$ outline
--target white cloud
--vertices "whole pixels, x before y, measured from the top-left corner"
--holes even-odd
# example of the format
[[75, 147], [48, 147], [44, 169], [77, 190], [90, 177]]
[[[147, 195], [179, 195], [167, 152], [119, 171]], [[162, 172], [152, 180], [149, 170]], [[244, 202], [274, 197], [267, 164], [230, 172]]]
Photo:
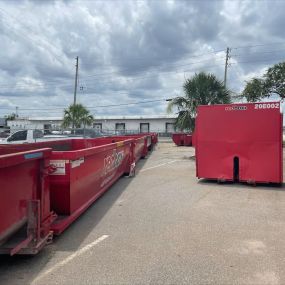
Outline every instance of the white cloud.
[[[225, 50], [227, 46], [232, 47], [228, 79], [228, 87], [237, 92], [241, 91], [246, 80], [263, 73], [268, 66], [281, 60], [285, 54], [285, 44], [273, 44], [283, 41], [285, 20], [283, 14], [285, 3], [280, 1], [180, 1], [152, 1], [24, 1], [17, 3], [13, 1], [1, 1], [0, 14], [0, 116], [14, 111], [18, 105], [20, 114], [39, 115], [61, 115], [63, 110], [59, 107], [68, 106], [73, 100], [74, 72], [75, 56], [79, 56], [80, 86], [85, 87], [78, 91], [78, 100], [87, 106], [108, 105], [172, 97], [181, 94], [184, 79], [199, 71], [212, 72], [223, 81], [225, 52], [221, 51], [214, 54], [215, 50]], [[166, 112], [166, 102], [93, 109], [96, 114], [161, 114]], [[255, 47], [254, 45], [268, 43], [273, 45]], [[234, 48], [251, 45], [251, 48]], [[275, 49], [280, 51], [269, 52]]]

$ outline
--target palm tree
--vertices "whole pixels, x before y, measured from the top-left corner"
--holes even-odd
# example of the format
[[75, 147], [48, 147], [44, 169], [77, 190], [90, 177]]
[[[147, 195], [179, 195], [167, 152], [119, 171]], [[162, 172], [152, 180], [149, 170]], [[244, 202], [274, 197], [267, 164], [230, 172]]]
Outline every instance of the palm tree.
[[167, 110], [171, 112], [175, 106], [178, 111], [178, 116], [175, 123], [176, 127], [182, 130], [189, 131], [193, 131], [195, 126], [195, 120], [197, 113], [196, 108], [197, 110], [198, 105], [204, 105], [219, 104], [230, 103], [231, 100], [230, 95], [230, 91], [224, 86], [223, 82], [219, 80], [212, 74], [207, 74], [203, 72], [194, 75], [192, 78], [186, 80], [183, 86], [184, 91], [185, 95], [177, 97], [173, 99], [169, 102]]
[[92, 124], [94, 120], [94, 118], [86, 108], [81, 104], [73, 104], [68, 107], [68, 108], [64, 110], [64, 116], [62, 125], [64, 128], [69, 127], [73, 124], [75, 128], [80, 128], [83, 123], [84, 127]]

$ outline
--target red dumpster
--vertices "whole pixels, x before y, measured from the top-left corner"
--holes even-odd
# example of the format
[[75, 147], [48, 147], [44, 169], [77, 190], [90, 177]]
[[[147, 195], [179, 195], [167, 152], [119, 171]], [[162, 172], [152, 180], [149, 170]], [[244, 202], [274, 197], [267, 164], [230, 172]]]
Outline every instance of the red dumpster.
[[112, 143], [112, 137], [99, 140], [94, 139], [86, 140], [72, 140], [71, 150], [63, 151], [53, 151], [51, 157], [50, 163], [58, 169], [50, 175], [51, 208], [60, 216], [53, 224], [51, 228], [55, 234], [60, 234], [67, 227], [118, 179], [125, 173], [130, 173], [133, 164], [132, 153], [132, 139]]
[[[74, 139], [55, 141], [49, 141], [36, 143], [13, 145], [0, 145], [0, 153], [12, 153], [18, 151], [29, 150], [35, 148], [34, 152], [38, 152], [40, 147], [49, 147], [54, 150], [50, 153], [50, 162], [49, 167], [54, 170], [49, 176], [49, 188], [48, 195], [50, 198], [48, 205], [58, 216], [51, 226], [49, 222], [50, 229], [56, 234], [60, 234], [65, 229], [79, 216], [101, 195], [123, 174], [131, 172], [134, 163], [133, 150], [133, 139], [129, 138], [124, 141], [116, 140], [115, 144], [113, 138], [102, 138], [98, 139]], [[39, 179], [39, 173], [35, 171], [35, 175], [34, 179]], [[3, 177], [0, 177], [1, 183], [5, 183]], [[30, 184], [27, 184], [28, 189]]]
[[44, 246], [51, 237], [50, 228], [49, 226], [54, 218], [50, 210], [48, 171], [49, 162], [48, 158], [51, 153], [51, 149], [41, 149], [30, 151], [13, 153], [13, 149], [8, 155], [5, 148], [4, 156], [0, 148], [0, 244], [0, 253], [13, 255], [17, 253], [22, 253], [35, 254]]
[[283, 126], [283, 117], [280, 111], [280, 102], [268, 102], [264, 103], [258, 103], [236, 104], [203, 106], [199, 106], [195, 130], [196, 166], [197, 178], [217, 179], [221, 181], [244, 181], [250, 183], [266, 182], [282, 183], [283, 177], [282, 124]]
[[134, 147], [134, 151], [135, 159], [137, 162], [140, 158], [144, 158], [147, 156], [148, 152], [148, 151], [152, 149], [152, 139], [151, 135], [147, 134], [133, 134], [135, 135], [121, 136], [116, 136], [112, 137], [115, 141], [129, 139], [133, 139]]
[[173, 133], [172, 135], [172, 139], [174, 143], [178, 146], [183, 146], [184, 144], [184, 133]]
[[185, 134], [184, 139], [184, 146], [192, 146], [192, 135], [190, 134]]
[[192, 146], [192, 134], [188, 133], [173, 133], [172, 135], [172, 139], [174, 143], [178, 146]]
[[148, 133], [151, 135], [152, 141], [152, 145], [155, 146], [158, 142], [158, 134], [156, 133]]
[[[64, 230], [78, 217], [124, 173], [130, 173], [134, 171], [135, 161], [144, 156], [150, 143], [150, 136], [143, 136], [139, 135], [132, 137], [113, 137], [93, 139], [72, 139], [24, 144], [0, 145], [0, 204], [1, 208], [0, 235], [0, 253], [24, 253], [35, 254], [51, 239], [52, 233], [59, 234]], [[15, 234], [22, 226], [26, 226], [23, 236], [20, 240]], [[16, 174], [18, 179], [6, 179]], [[10, 194], [13, 189], [13, 195]]]

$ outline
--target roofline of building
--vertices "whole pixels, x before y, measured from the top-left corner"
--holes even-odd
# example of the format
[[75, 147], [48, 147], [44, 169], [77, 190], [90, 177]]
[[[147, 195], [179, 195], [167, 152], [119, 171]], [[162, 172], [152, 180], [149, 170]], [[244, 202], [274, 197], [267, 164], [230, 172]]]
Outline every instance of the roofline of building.
[[[171, 114], [169, 115], [144, 115], [124, 116], [95, 116], [95, 121], [98, 120], [140, 120], [163, 119], [174, 119], [178, 116], [176, 115]], [[61, 121], [64, 119], [61, 117], [28, 117], [24, 118], [18, 118], [13, 121], [47, 121], [45, 122], [52, 121]]]

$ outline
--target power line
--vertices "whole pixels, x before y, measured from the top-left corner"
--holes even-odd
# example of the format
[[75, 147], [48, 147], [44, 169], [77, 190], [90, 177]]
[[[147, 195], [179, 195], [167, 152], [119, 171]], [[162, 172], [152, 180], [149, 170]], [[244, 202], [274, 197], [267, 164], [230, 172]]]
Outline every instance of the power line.
[[[239, 61], [235, 63], [231, 63], [231, 65], [236, 65], [240, 63], [246, 64], [256, 62], [265, 62], [277, 60], [281, 60], [280, 59], [274, 58], [275, 59], [271, 59], [263, 60], [265, 59], [259, 60], [241, 61]], [[133, 88], [131, 89], [127, 89], [127, 91], [123, 92], [124, 91], [117, 92], [119, 91], [110, 91], [113, 93], [109, 95], [111, 95], [124, 94], [129, 95], [129, 91], [130, 92], [133, 90], [137, 90], [137, 88]], [[207, 69], [219, 66], [222, 66], [220, 65], [215, 65], [211, 66], [207, 66]], [[167, 88], [168, 90], [172, 90], [176, 88], [178, 88], [181, 86], [177, 87]], [[147, 78], [152, 77], [154, 76], [145, 76], [142, 78]], [[194, 70], [185, 70], [182, 72], [192, 71]], [[104, 93], [100, 95], [102, 95], [106, 96], [108, 94]], [[203, 70], [206, 68], [200, 68]], [[30, 91], [33, 93], [36, 91]], [[88, 94], [92, 95], [92, 93], [90, 93]], [[166, 90], [164, 87], [163, 90]], [[99, 95], [101, 94], [97, 94], [95, 95]], [[27, 91], [24, 92], [27, 93]], [[195, 70], [197, 70], [196, 68]], [[90, 89], [89, 87], [88, 89]]]
[[265, 62], [279, 60], [277, 61], [282, 60], [284, 60], [284, 58], [282, 59], [265, 59], [259, 60], [245, 61], [239, 61], [235, 63], [231, 63], [231, 65], [236, 64], [240, 64], [240, 63], [244, 64], [258, 62]]
[[[56, 82], [47, 84], [45, 82], [43, 87], [41, 84], [42, 83], [36, 84], [32, 87], [38, 88], [41, 90], [45, 90], [53, 86], [56, 87], [70, 87], [72, 86], [71, 82], [70, 84]], [[134, 76], [128, 76], [128, 79], [141, 79], [148, 78], [157, 77], [157, 75], [150, 75], [136, 76], [132, 75]], [[94, 81], [95, 80], [90, 77], [95, 77], [101, 75], [110, 75], [110, 72], [105, 74], [96, 74], [85, 77], [82, 77], [86, 82], [90, 80]], [[28, 83], [24, 83], [26, 84], [19, 84], [13, 87], [14, 90], [22, 89], [26, 89]], [[190, 65], [196, 64], [209, 61], [210, 59], [209, 59], [201, 61], [188, 63], [189, 64], [177, 65], [177, 67], [180, 66], [180, 67]], [[175, 73], [179, 73], [179, 71], [175, 70], [173, 71], [161, 71], [161, 73], [169, 73], [167, 74]], [[0, 88], [11, 88], [11, 86], [6, 84], [7, 85], [0, 84]], [[106, 80], [106, 78], [97, 78], [99, 81]], [[206, 66], [202, 69], [208, 68], [213, 66]], [[180, 72], [190, 71], [191, 70], [184, 70]], [[114, 74], [119, 72], [112, 72], [111, 74]], [[263, 60], [263, 59], [259, 61], [257, 62], [262, 62]], [[240, 55], [236, 55], [237, 57], [242, 56]], [[236, 62], [239, 63], [245, 63], [243, 62]], [[123, 77], [120, 74], [119, 77]], [[270, 53], [271, 51], [267, 52]], [[275, 57], [274, 59], [271, 60], [275, 60]], [[264, 60], [267, 61], [269, 60]], [[253, 62], [255, 61], [250, 61]]]
[[[150, 75], [146, 76], [141, 76], [143, 77], [133, 75], [131, 76], [123, 76], [119, 74], [119, 71], [112, 71], [114, 72], [103, 73], [99, 73], [83, 77], [86, 81], [89, 80], [93, 80], [88, 78], [107, 76], [116, 74], [120, 77], [135, 78], [149, 78], [154, 77]], [[41, 86], [39, 82], [38, 86], [41, 89], [47, 89], [51, 86], [60, 87], [68, 87], [73, 85], [71, 84], [66, 84], [63, 82], [55, 82], [59, 80], [57, 79], [53, 79], [55, 80], [47, 80], [43, 82], [45, 86]], [[168, 67], [172, 67], [173, 68], [177, 67], [181, 67], [189, 65], [197, 64], [209, 61], [210, 59], [200, 61], [196, 62], [192, 62], [184, 64], [172, 64], [166, 65], [159, 67], [160, 69]], [[26, 89], [28, 83], [26, 84], [19, 84], [14, 87], [14, 89]], [[5, 84], [7, 85], [0, 84], [0, 88], [10, 88], [10, 85]], [[162, 73], [177, 73], [176, 69], [175, 71], [159, 71]], [[120, 70], [122, 71], [126, 71], [131, 69], [129, 68], [128, 69]], [[104, 78], [100, 78], [100, 80], [107, 80]], [[270, 53], [275, 51], [268, 51], [267, 53]], [[199, 55], [200, 56], [207, 55], [205, 54], [207, 53]], [[150, 72], [154, 72], [158, 70], [153, 70]], [[264, 53], [266, 52], [255, 52], [258, 53]], [[225, 57], [221, 57], [222, 60]], [[138, 74], [141, 71], [137, 71]], [[46, 82], [52, 82], [48, 84]], [[240, 56], [242, 55], [238, 55], [236, 56]], [[219, 51], [214, 51], [217, 52]], [[197, 57], [199, 56], [194, 56]], [[155, 77], [157, 76], [156, 74]], [[72, 79], [67, 79], [70, 80]]]
[[[284, 52], [285, 54], [285, 49], [282, 49], [280, 50], [263, 51], [255, 51], [253, 52], [249, 51], [250, 55], [251, 53], [258, 54], [264, 54], [271, 53], [273, 54], [277, 52]], [[237, 57], [244, 56], [247, 54], [233, 54], [235, 55], [231, 55]]]
[[232, 47], [232, 49], [238, 49], [247, 48], [260, 47], [265, 46], [280, 45], [285, 45], [285, 42], [277, 42], [273, 43], [263, 44], [252, 45], [242, 46], [236, 47]]
[[[89, 106], [91, 107], [86, 106], [87, 109], [95, 109], [100, 108], [125, 106], [132, 105], [145, 104], [149, 103], [160, 102], [172, 99], [174, 98], [165, 98], [163, 99], [151, 100], [145, 101], [131, 102], [119, 104], [102, 105], [94, 106]], [[66, 107], [56, 107], [52, 108], [19, 108], [20, 111], [43, 111], [58, 110], [62, 110], [66, 108]], [[1, 107], [0, 109], [7, 110], [13, 109], [16, 107]]]
[[[85, 76], [80, 77], [82, 78], [86, 81], [87, 80], [95, 80], [90, 78], [92, 77], [103, 76], [115, 74], [118, 74], [118, 71], [115, 71], [111, 73], [106, 73], [102, 74], [102, 73], [87, 76], [83, 77]], [[196, 62], [192, 62], [185, 64], [178, 65], [174, 65], [172, 66], [173, 68], [177, 67], [181, 67], [206, 62], [213, 59], [209, 59], [205, 60]], [[57, 82], [53, 82], [55, 83], [46, 84], [44, 85], [48, 85], [67, 86], [72, 86], [72, 84], [61, 84], [61, 85]], [[145, 78], [145, 76], [140, 77], [138, 74], [138, 76], [132, 75], [134, 76], [125, 76], [123, 77], [134, 78]], [[159, 71], [162, 73], [177, 73], [177, 70], [173, 70], [175, 71]], [[1, 85], [0, 83], [0, 88], [3, 87], [10, 87], [10, 85]], [[23, 83], [22, 85], [20, 84], [16, 85], [19, 86], [24, 86], [25, 89], [26, 85], [28, 85]], [[219, 57], [218, 60], [223, 60], [226, 58], [224, 57]], [[151, 72], [156, 72], [159, 70], [154, 70]], [[166, 68], [168, 66], [163, 66], [163, 68]], [[105, 79], [99, 78], [97, 79], [103, 80]], [[117, 75], [120, 77], [122, 77], [122, 75]], [[141, 71], [136, 71], [139, 72]], [[148, 75], [147, 77], [149, 77]]]
[[[85, 76], [81, 76], [81, 79], [83, 79], [86, 81], [90, 80], [94, 81], [94, 78], [101, 81], [107, 79], [101, 78], [95, 78], [98, 76], [102, 76], [103, 74], [94, 74], [96, 75]], [[40, 86], [41, 89], [45, 89], [49, 86], [53, 86], [55, 85], [59, 87], [65, 87], [72, 86], [72, 84], [65, 84], [52, 83], [48, 84], [44, 84], [47, 86]], [[134, 76], [127, 76], [128, 79], [137, 79], [150, 78], [157, 77], [157, 73], [156, 75], [148, 75], [138, 76], [140, 75]], [[172, 67], [180, 67], [197, 64], [201, 63], [206, 62], [213, 59], [209, 59], [205, 60], [196, 62], [191, 62], [186, 64], [174, 66]], [[164, 74], [179, 73], [176, 69], [171, 71], [160, 71], [160, 75], [162, 73]], [[23, 88], [24, 89], [26, 88], [28, 83], [22, 85], [21, 84], [17, 85], [15, 89], [19, 89]], [[1, 85], [0, 83], [0, 88], [9, 88], [12, 86], [8, 85]], [[108, 73], [104, 74], [105, 77], [107, 75], [118, 74], [117, 70], [116, 72]], [[218, 62], [220, 60], [224, 60], [225, 58], [226, 57], [221, 57], [221, 59], [218, 58]], [[159, 71], [157, 70], [153, 70], [152, 73]], [[207, 68], [207, 66], [206, 65], [203, 69]], [[183, 70], [179, 72], [183, 72], [186, 70]], [[123, 77], [120, 74], [119, 77]]]
[[[173, 67], [173, 68], [186, 66], [194, 64], [197, 64], [209, 61], [214, 59], [207, 59], [205, 60], [204, 60], [196, 62], [192, 62], [185, 64], [178, 64], [180, 65], [174, 64], [169, 64], [172, 66], [166, 65], [159, 67], [162, 68]], [[83, 77], [84, 79], [92, 77], [104, 76], [108, 75], [107, 76], [111, 75], [116, 74], [119, 72], [117, 71], [112, 71], [114, 72], [104, 73], [100, 73], [87, 76]], [[130, 68], [125, 68], [127, 69], [120, 70], [120, 72], [124, 71], [128, 71], [132, 69]], [[171, 71], [160, 71], [164, 73], [168, 73]], [[220, 58], [225, 59], [225, 57], [218, 57]], [[134, 76], [126, 76], [129, 77], [136, 77]], [[157, 71], [159, 70], [155, 70], [153, 72]], [[136, 71], [139, 72], [141, 71]], [[173, 72], [172, 70], [171, 72]]]
[[[203, 53], [196, 55], [187, 56], [191, 53], [189, 52], [188, 51], [185, 55], [184, 53], [184, 57], [187, 57], [187, 59], [191, 58], [195, 58], [200, 57], [207, 55], [216, 54], [225, 50], [223, 49], [219, 49], [221, 50], [215, 50]], [[144, 60], [142, 61], [151, 60], [165, 60], [165, 58], [160, 58], [156, 57], [150, 58], [152, 57], [132, 57], [127, 60], [135, 61], [137, 60], [139, 61]], [[118, 60], [118, 58], [114, 58], [112, 55], [112, 61], [114, 61]], [[87, 63], [83, 63], [83, 65], [87, 65], [88, 66], [92, 64]], [[106, 66], [111, 66], [111, 64], [110, 64]], [[84, 55], [83, 58], [84, 60]], [[120, 57], [121, 59], [121, 56]], [[169, 59], [169, 56], [168, 57]]]
[[[215, 67], [220, 66], [223, 64], [219, 64], [215, 65], [205, 66], [197, 69], [197, 68], [183, 70], [181, 71], [173, 70], [175, 71], [166, 71], [162, 73], [165, 73], [169, 74], [174, 73], [178, 73], [194, 71], [201, 70], [209, 69]], [[283, 57], [282, 59], [278, 58], [272, 58], [270, 59], [255, 60], [245, 61], [238, 61], [235, 63], [231, 63], [230, 65], [238, 64], [243, 63], [247, 63], [260, 62], [265, 62], [279, 60], [283, 60]], [[132, 79], [145, 79], [150, 78], [157, 77], [157, 75], [148, 75], [144, 76], [137, 76]], [[41, 85], [40, 89], [45, 90], [49, 89], [48, 88], [48, 86], [42, 87]], [[60, 85], [57, 87], [62, 87], [71, 86], [73, 85]], [[28, 92], [34, 93], [36, 91], [32, 90], [32, 91], [25, 90], [26, 94]], [[24, 89], [28, 86], [26, 85], [19, 88], [15, 88], [18, 89]], [[139, 88], [134, 88], [132, 89], [127, 89], [127, 91], [136, 90]], [[91, 86], [87, 87], [87, 91], [88, 90], [92, 87], [89, 87]], [[0, 85], [0, 88], [6, 88], [4, 87]], [[110, 91], [113, 92], [119, 92], [117, 91]]]

